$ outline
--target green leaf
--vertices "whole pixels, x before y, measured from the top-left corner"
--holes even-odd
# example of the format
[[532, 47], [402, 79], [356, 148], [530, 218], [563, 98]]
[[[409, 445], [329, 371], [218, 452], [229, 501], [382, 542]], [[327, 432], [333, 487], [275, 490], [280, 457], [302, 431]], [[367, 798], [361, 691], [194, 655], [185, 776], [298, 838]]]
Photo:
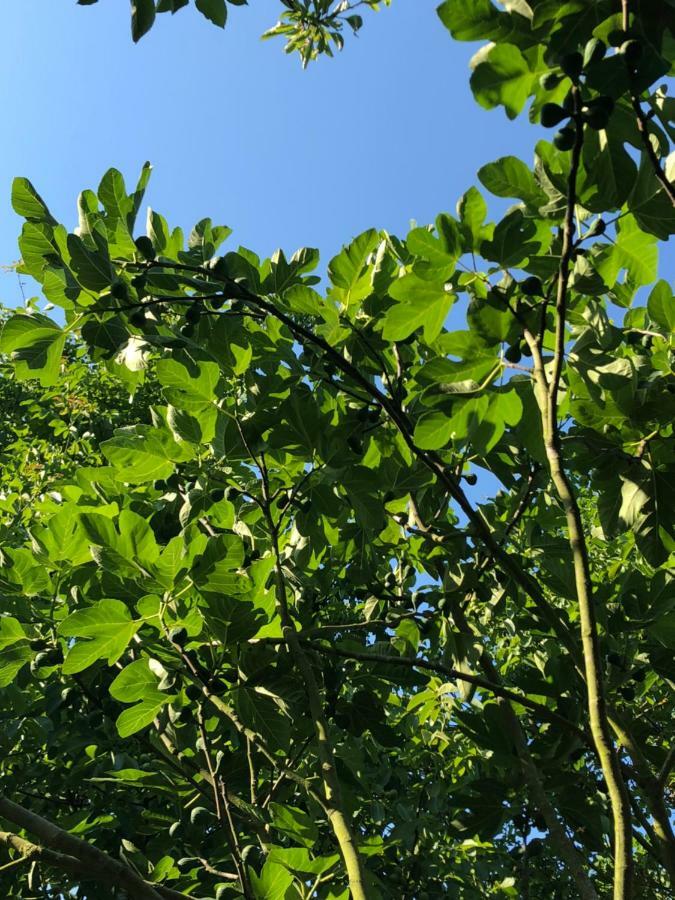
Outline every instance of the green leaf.
[[497, 10], [490, 0], [445, 0], [438, 8], [438, 15], [455, 40], [470, 41], [486, 39], [493, 40], [502, 34], [503, 27], [508, 29], [508, 16]]
[[244, 559], [244, 547], [242, 539], [237, 535], [225, 534], [210, 539], [204, 552], [196, 563], [192, 573], [193, 580], [203, 591], [223, 594], [228, 596], [241, 594], [250, 588], [250, 579], [243, 573], [238, 571], [242, 566]]
[[484, 166], [478, 170], [478, 177], [483, 185], [492, 193], [501, 197], [516, 197], [522, 200], [526, 205], [536, 208], [543, 205], [547, 202], [547, 197], [537, 183], [531, 170], [518, 158], [511, 156], [506, 156]]
[[413, 273], [409, 273], [393, 283], [389, 291], [391, 296], [399, 302], [388, 310], [383, 319], [383, 336], [385, 340], [399, 341], [404, 340], [420, 328], [424, 328], [424, 339], [429, 344], [439, 335], [455, 296], [447, 291], [444, 283], [436, 283], [422, 279]]
[[340, 858], [338, 854], [321, 857], [312, 857], [306, 848], [290, 848], [272, 847], [268, 857], [269, 863], [278, 863], [293, 872], [300, 874], [307, 874], [320, 875], [329, 870], [339, 862]]
[[84, 288], [97, 292], [103, 291], [111, 285], [114, 275], [110, 260], [101, 243], [97, 244], [97, 250], [90, 249], [82, 238], [74, 234], [69, 234], [67, 240], [68, 253], [70, 253], [72, 269], [78, 281]]
[[154, 23], [155, 17], [155, 5], [154, 0], [131, 0], [131, 21], [132, 37], [134, 42], [138, 42], [142, 36], [148, 32]]
[[11, 616], [2, 616], [0, 619], [0, 650], [4, 650], [7, 647], [26, 639], [26, 635], [23, 627], [17, 619]]
[[272, 699], [255, 692], [249, 687], [237, 687], [232, 691], [235, 708], [243, 723], [260, 735], [271, 749], [287, 749], [290, 737], [290, 723], [288, 718], [280, 713], [278, 708]]
[[441, 411], [434, 411], [421, 417], [415, 427], [414, 434], [415, 444], [422, 449], [433, 450], [442, 448], [450, 441], [453, 429], [451, 417]]
[[154, 701], [150, 700], [144, 701], [125, 710], [119, 715], [116, 721], [116, 726], [120, 737], [125, 738], [134, 734], [151, 724], [152, 724], [157, 715], [170, 698], [163, 694], [157, 697]]
[[666, 332], [671, 333], [675, 331], [675, 298], [669, 285], [665, 280], [661, 280], [656, 283], [649, 296], [647, 306], [650, 317], [657, 324], [666, 330]]
[[303, 845], [308, 848], [312, 848], [318, 838], [318, 830], [315, 820], [303, 810], [289, 805], [273, 802], [269, 804], [273, 819], [274, 828], [291, 838], [295, 842]]
[[144, 658], [132, 662], [123, 668], [110, 685], [109, 691], [112, 697], [123, 702], [130, 703], [146, 699], [154, 699], [157, 692], [158, 678], [152, 671], [148, 659]]
[[490, 48], [475, 68], [471, 78], [471, 86], [475, 97], [482, 106], [488, 109], [503, 105], [509, 119], [515, 118], [522, 110], [534, 84], [535, 77], [521, 51], [514, 45], [500, 43]]
[[346, 307], [363, 299], [371, 292], [370, 274], [366, 265], [366, 261], [379, 242], [379, 233], [372, 228], [357, 237], [328, 263], [328, 274], [336, 290], [331, 291]]
[[179, 445], [166, 431], [146, 426], [133, 426], [118, 431], [114, 437], [100, 445], [105, 456], [114, 467], [119, 480], [132, 484], [138, 484], [168, 478], [173, 472], [177, 462], [190, 458], [192, 452], [184, 445]]
[[32, 657], [32, 653], [28, 646], [11, 646], [4, 649], [0, 650], [0, 688], [5, 688], [13, 682], [17, 674]]
[[278, 863], [268, 860], [263, 867], [259, 876], [249, 869], [250, 878], [256, 900], [285, 900], [287, 892], [294, 882], [294, 875], [286, 868]]
[[57, 324], [45, 316], [36, 313], [31, 315], [18, 314], [13, 316], [6, 321], [0, 334], [0, 353], [9, 354], [18, 380], [37, 378], [43, 386], [54, 384], [58, 379], [65, 342], [65, 334]]
[[51, 215], [45, 203], [28, 179], [18, 177], [13, 180], [11, 197], [12, 207], [16, 213], [29, 221], [44, 222], [52, 226], [57, 225], [56, 221]]
[[101, 600], [94, 606], [73, 612], [60, 623], [58, 632], [68, 637], [86, 638], [89, 640], [76, 642], [70, 647], [63, 665], [63, 674], [73, 674], [83, 671], [99, 659], [106, 658], [109, 665], [113, 665], [126, 649], [131, 639], [138, 629], [140, 622], [133, 621], [125, 604], [118, 600]]
[[216, 25], [220, 27], [224, 27], [227, 19], [227, 10], [225, 0], [195, 0], [196, 8], [208, 19]]

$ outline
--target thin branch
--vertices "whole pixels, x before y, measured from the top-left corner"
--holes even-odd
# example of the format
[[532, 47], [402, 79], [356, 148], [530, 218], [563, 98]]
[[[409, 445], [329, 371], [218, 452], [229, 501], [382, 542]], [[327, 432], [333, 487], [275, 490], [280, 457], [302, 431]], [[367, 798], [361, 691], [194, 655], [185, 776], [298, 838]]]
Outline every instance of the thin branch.
[[633, 868], [631, 810], [628, 791], [622, 776], [618, 755], [612, 740], [605, 695], [602, 663], [587, 543], [580, 511], [571, 482], [564, 467], [558, 420], [558, 397], [565, 354], [566, 315], [575, 222], [576, 190], [584, 136], [579, 88], [572, 87], [576, 136], [572, 151], [568, 181], [562, 247], [556, 294], [556, 324], [554, 352], [550, 377], [547, 382], [540, 342], [525, 328], [524, 335], [533, 355], [535, 396], [540, 410], [544, 442], [551, 478], [564, 509], [573, 561], [580, 622], [590, 728], [611, 802], [614, 836], [614, 900], [628, 900], [632, 895]]
[[311, 717], [317, 741], [317, 748], [321, 769], [327, 814], [345, 863], [349, 886], [353, 900], [366, 900], [365, 876], [362, 863], [351, 824], [343, 806], [341, 786], [337, 771], [333, 748], [315, 674], [300, 641], [288, 607], [287, 590], [278, 538], [278, 528], [273, 519], [270, 507], [270, 490], [268, 474], [264, 459], [261, 468], [263, 499], [263, 511], [270, 535], [275, 562], [276, 607], [281, 623], [283, 638], [304, 682]]
[[675, 742], [670, 749], [659, 772], [658, 781], [662, 788], [666, 786], [670, 773], [675, 763]]
[[[137, 872], [90, 844], [70, 834], [51, 822], [0, 794], [0, 816], [39, 838], [41, 845], [25, 842], [21, 845], [33, 856], [41, 858], [45, 863], [72, 873], [76, 867], [78, 877], [84, 877], [85, 873], [92, 879], [121, 887], [140, 900], [159, 900], [163, 895], [184, 898], [185, 895], [172, 891], [168, 894], [144, 880]], [[14, 843], [15, 850], [20, 845]]]
[[302, 642], [319, 653], [326, 653], [347, 659], [372, 663], [422, 669], [442, 675], [451, 680], [460, 680], [480, 688], [496, 696], [510, 700], [535, 712], [543, 719], [553, 722], [574, 733], [586, 744], [587, 738], [583, 731], [573, 723], [549, 708], [515, 691], [476, 675], [469, 674], [436, 662], [414, 657], [398, 656], [364, 651], [348, 650], [311, 641]]
[[[648, 120], [642, 108], [638, 94], [631, 88], [630, 97], [632, 106], [635, 113], [637, 127], [648, 158], [654, 171], [655, 176], [666, 192], [673, 206], [675, 206], [675, 184], [670, 182], [656, 153], [649, 134]], [[622, 0], [622, 28], [626, 33], [629, 28], [629, 0]], [[632, 80], [632, 71], [626, 61], [629, 79]]]

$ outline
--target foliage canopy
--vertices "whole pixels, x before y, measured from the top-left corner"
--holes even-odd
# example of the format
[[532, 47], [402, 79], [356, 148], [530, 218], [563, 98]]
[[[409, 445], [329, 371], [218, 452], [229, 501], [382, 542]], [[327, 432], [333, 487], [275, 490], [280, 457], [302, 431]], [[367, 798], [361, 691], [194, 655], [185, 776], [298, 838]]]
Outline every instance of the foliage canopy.
[[[222, 249], [232, 230], [204, 218], [187, 235], [149, 209], [143, 234], [136, 227], [151, 166], [131, 191], [115, 168], [78, 199], [79, 225], [69, 233], [26, 178], [14, 181], [12, 206], [23, 218], [20, 271], [34, 278], [58, 319], [36, 299], [6, 317], [1, 335], [0, 638], [1, 843], [10, 851], [10, 872], [0, 873], [7, 897], [77, 897], [416, 898], [669, 897], [675, 878], [672, 802], [675, 599], [673, 292], [657, 270], [660, 247], [675, 231], [674, 104], [661, 80], [672, 73], [675, 7], [671, 2], [508, 2], [445, 0], [438, 15], [454, 39], [489, 42], [474, 56], [471, 83], [478, 104], [560, 129], [536, 144], [533, 166], [508, 155], [478, 170], [483, 191], [515, 202], [494, 222], [484, 193], [472, 185], [450, 212], [400, 238], [374, 228], [352, 239], [318, 276], [319, 254], [311, 247], [262, 259], [245, 247]], [[348, 18], [358, 4], [288, 1], [281, 32], [306, 61], [329, 48], [315, 35], [296, 42], [307, 13]], [[160, 12], [188, 4], [133, 1], [137, 38]], [[196, 0], [196, 8], [222, 26], [226, 4]], [[487, 472], [501, 485], [490, 500], [473, 487]]]

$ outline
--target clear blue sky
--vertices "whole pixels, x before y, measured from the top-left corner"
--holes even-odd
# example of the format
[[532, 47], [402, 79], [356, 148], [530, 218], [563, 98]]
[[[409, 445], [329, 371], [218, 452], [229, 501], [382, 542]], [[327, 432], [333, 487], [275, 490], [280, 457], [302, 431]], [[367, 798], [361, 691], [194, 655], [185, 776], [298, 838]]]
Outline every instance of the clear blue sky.
[[[72, 227], [76, 222], [76, 197], [83, 188], [96, 188], [103, 172], [113, 164], [132, 182], [146, 158], [155, 166], [147, 200], [174, 224], [188, 229], [204, 215], [235, 229], [231, 241], [268, 256], [279, 245], [289, 252], [304, 244], [321, 248], [324, 264], [342, 244], [368, 226], [405, 234], [411, 218], [426, 224], [442, 210], [451, 210], [481, 164], [510, 152], [530, 161], [536, 134], [524, 119], [509, 123], [502, 111], [485, 112], [474, 103], [468, 85], [468, 61], [475, 46], [454, 43], [434, 13], [438, 0], [395, 0], [391, 9], [368, 15], [360, 38], [348, 40], [343, 54], [332, 60], [321, 60], [303, 72], [296, 57], [283, 54], [281, 40], [260, 42], [259, 35], [274, 23], [282, 5], [276, 0], [251, 0], [251, 7], [232, 8], [225, 32], [213, 27], [192, 8], [159, 17], [154, 30], [137, 45], [131, 44], [127, 0], [102, 0], [91, 7], [77, 7], [74, 0], [4, 0], [0, 17], [0, 106], [4, 126], [0, 152], [0, 264], [16, 260], [19, 223], [8, 202], [14, 175], [29, 176], [59, 219]], [[0, 273], [0, 300], [8, 305], [21, 301], [16, 276]]]

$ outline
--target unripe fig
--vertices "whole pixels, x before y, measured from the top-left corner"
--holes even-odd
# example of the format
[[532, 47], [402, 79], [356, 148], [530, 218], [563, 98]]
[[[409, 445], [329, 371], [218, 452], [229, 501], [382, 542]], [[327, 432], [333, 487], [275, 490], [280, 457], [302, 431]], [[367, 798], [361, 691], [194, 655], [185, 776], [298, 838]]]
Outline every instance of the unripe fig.
[[608, 125], [609, 117], [608, 113], [604, 109], [594, 106], [585, 108], [582, 112], [582, 116], [585, 123], [590, 127], [598, 131], [605, 129]]
[[600, 95], [590, 100], [586, 105], [589, 107], [597, 107], [602, 109], [609, 115], [614, 111], [615, 102], [613, 98], [607, 95]]
[[606, 46], [603, 41], [596, 38], [591, 38], [584, 47], [583, 62], [584, 68], [587, 66], [600, 61], [604, 57], [606, 50]]
[[213, 275], [217, 277], [225, 278], [229, 276], [229, 272], [227, 263], [224, 257], [215, 257], [208, 261], [207, 265]]
[[201, 310], [199, 306], [195, 304], [189, 307], [186, 313], [185, 319], [188, 324], [194, 325], [198, 323], [200, 319], [201, 315]]
[[155, 257], [155, 252], [153, 244], [149, 237], [142, 235], [135, 240], [135, 244], [138, 250], [143, 257], [148, 260], [153, 260]]
[[542, 106], [540, 118], [542, 126], [548, 128], [553, 127], [564, 119], [568, 117], [568, 113], [557, 103], [546, 103]]
[[125, 282], [120, 280], [116, 280], [111, 287], [111, 293], [114, 298], [120, 300], [126, 300], [128, 296], [128, 290], [127, 286]]
[[518, 344], [513, 344], [507, 348], [504, 354], [505, 359], [510, 362], [516, 364], [521, 360], [522, 354], [520, 348]]
[[626, 41], [628, 37], [627, 33], [623, 30], [619, 29], [614, 29], [608, 33], [607, 38], [608, 44], [612, 47], [619, 47]]
[[621, 45], [620, 50], [627, 62], [632, 66], [636, 65], [641, 59], [643, 52], [642, 42], [632, 39], [627, 41], [626, 41]]
[[567, 126], [557, 131], [553, 138], [553, 142], [556, 148], [561, 151], [568, 151], [572, 149], [576, 140], [576, 130], [569, 126]]
[[548, 72], [540, 77], [539, 82], [542, 89], [549, 91], [555, 89], [561, 81], [561, 76], [554, 72]]
[[183, 627], [179, 627], [172, 629], [169, 633], [169, 640], [173, 643], [182, 648], [187, 643], [188, 637], [187, 629]]
[[578, 81], [580, 75], [583, 69], [584, 61], [582, 54], [577, 51], [574, 51], [563, 56], [560, 62], [560, 66], [563, 72], [574, 82]]
[[587, 237], [594, 236], [599, 236], [605, 233], [606, 229], [606, 224], [603, 219], [600, 218], [589, 228], [586, 234]]
[[197, 685], [191, 682], [185, 689], [185, 693], [187, 697], [190, 701], [194, 702], [198, 700], [202, 697], [202, 689]]
[[362, 443], [358, 437], [351, 436], [347, 439], [347, 443], [350, 449], [357, 455], [361, 455], [363, 451], [363, 447]]
[[133, 277], [131, 283], [135, 290], [141, 295], [145, 290], [147, 279], [146, 275], [140, 274]]
[[543, 295], [543, 286], [541, 280], [535, 276], [530, 276], [520, 283], [520, 289], [523, 294], [527, 296], [539, 296]]

